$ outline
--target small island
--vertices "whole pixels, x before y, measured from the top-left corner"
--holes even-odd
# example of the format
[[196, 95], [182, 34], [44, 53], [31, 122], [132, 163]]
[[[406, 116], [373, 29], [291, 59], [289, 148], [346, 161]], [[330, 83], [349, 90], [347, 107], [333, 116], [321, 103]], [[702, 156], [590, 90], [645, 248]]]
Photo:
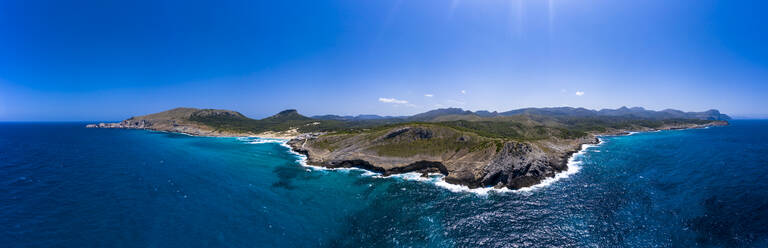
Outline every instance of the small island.
[[551, 108], [527, 108], [503, 112], [471, 111], [456, 108], [438, 109], [411, 116], [388, 117], [373, 115], [347, 116], [329, 115], [306, 117], [293, 110], [286, 110], [265, 119], [251, 119], [236, 111], [210, 109], [178, 108], [158, 113], [130, 118], [118, 123], [88, 124], [88, 128], [124, 128], [174, 132], [200, 136], [238, 137], [245, 136], [285, 139], [293, 151], [306, 155], [308, 164], [331, 168], [360, 168], [387, 175], [411, 172], [443, 174], [447, 183], [464, 185], [471, 188], [488, 187], [516, 189], [532, 186], [567, 169], [570, 156], [581, 149], [583, 144], [596, 144], [600, 135], [620, 135], [636, 132], [660, 130], [699, 128], [727, 125], [730, 117], [715, 110], [700, 112], [686, 112], [670, 109], [659, 111], [646, 110], [640, 107], [596, 110], [566, 107]]

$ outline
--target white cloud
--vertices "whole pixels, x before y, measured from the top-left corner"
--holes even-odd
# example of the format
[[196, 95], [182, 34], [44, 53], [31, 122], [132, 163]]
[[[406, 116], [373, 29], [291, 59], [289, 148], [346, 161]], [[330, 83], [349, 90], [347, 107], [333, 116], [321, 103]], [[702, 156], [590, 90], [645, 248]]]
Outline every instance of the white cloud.
[[423, 96], [431, 98], [435, 96], [432, 94], [426, 94]]
[[579, 96], [583, 96], [585, 93], [582, 91], [577, 91], [576, 90], [575, 95]]
[[385, 103], [402, 104], [406, 104], [409, 102], [405, 100], [401, 100], [393, 98], [379, 98], [378, 100], [381, 102]]
[[461, 94], [466, 94], [466, 90], [461, 90]]

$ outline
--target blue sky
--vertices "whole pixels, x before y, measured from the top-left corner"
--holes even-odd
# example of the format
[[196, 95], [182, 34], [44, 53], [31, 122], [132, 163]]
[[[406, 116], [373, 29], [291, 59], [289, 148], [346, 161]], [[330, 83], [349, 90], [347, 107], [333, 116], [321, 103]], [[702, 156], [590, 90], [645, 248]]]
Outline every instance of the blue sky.
[[675, 108], [694, 112], [715, 108], [732, 115], [768, 115], [768, 19], [766, 1], [641, 1], [531, 0], [245, 1], [66, 1], [0, 0], [0, 120], [117, 120], [180, 106], [233, 109], [252, 117], [264, 117], [290, 107], [306, 114], [363, 114], [406, 115], [441, 107], [459, 107], [472, 110], [507, 110], [525, 107], [570, 106], [596, 109], [635, 105], [653, 109]]

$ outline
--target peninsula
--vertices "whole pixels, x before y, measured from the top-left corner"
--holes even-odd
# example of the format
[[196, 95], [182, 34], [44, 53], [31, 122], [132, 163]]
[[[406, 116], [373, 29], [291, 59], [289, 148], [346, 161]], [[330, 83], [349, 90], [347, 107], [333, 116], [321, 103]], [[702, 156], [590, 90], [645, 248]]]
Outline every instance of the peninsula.
[[566, 169], [568, 158], [585, 144], [597, 143], [599, 135], [619, 135], [637, 131], [698, 128], [728, 124], [730, 117], [715, 110], [700, 112], [686, 112], [670, 109], [659, 111], [646, 110], [640, 107], [596, 110], [566, 107], [551, 108], [527, 108], [503, 112], [469, 111], [456, 108], [438, 109], [415, 115], [398, 117], [370, 115], [350, 116], [329, 115], [309, 117], [301, 115], [295, 110], [286, 110], [265, 119], [251, 119], [238, 112], [227, 110], [180, 108], [143, 116], [133, 117], [117, 123], [88, 124], [88, 128], [127, 128], [174, 132], [203, 136], [251, 136], [286, 139], [289, 146], [296, 152], [306, 155], [308, 164], [332, 168], [356, 167], [381, 173], [385, 175], [412, 172], [444, 174], [446, 182], [465, 185], [471, 188], [490, 187], [517, 189], [533, 185]]

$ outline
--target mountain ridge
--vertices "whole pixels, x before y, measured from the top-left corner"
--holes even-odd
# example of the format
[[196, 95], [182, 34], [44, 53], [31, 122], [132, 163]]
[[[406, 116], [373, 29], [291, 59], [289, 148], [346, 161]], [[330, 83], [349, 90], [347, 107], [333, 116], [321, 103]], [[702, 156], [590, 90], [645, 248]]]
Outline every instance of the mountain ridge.
[[641, 118], [661, 119], [670, 118], [720, 120], [728, 120], [733, 119], [729, 116], [721, 113], [715, 109], [699, 112], [686, 112], [674, 109], [665, 109], [660, 111], [648, 110], [642, 107], [630, 107], [623, 106], [616, 109], [604, 109], [596, 110], [583, 108], [565, 107], [522, 108], [502, 112], [482, 110], [472, 111], [459, 108], [440, 108], [408, 116], [384, 116], [368, 114], [368, 115], [347, 116], [331, 115], [321, 115], [311, 116], [314, 118], [324, 120], [370, 120], [393, 119], [405, 119], [414, 121], [419, 120], [429, 120], [435, 117], [447, 115], [475, 115], [481, 117], [511, 116], [524, 114], [541, 115], [569, 116], [574, 117], [611, 116], [627, 116], [632, 115]]

